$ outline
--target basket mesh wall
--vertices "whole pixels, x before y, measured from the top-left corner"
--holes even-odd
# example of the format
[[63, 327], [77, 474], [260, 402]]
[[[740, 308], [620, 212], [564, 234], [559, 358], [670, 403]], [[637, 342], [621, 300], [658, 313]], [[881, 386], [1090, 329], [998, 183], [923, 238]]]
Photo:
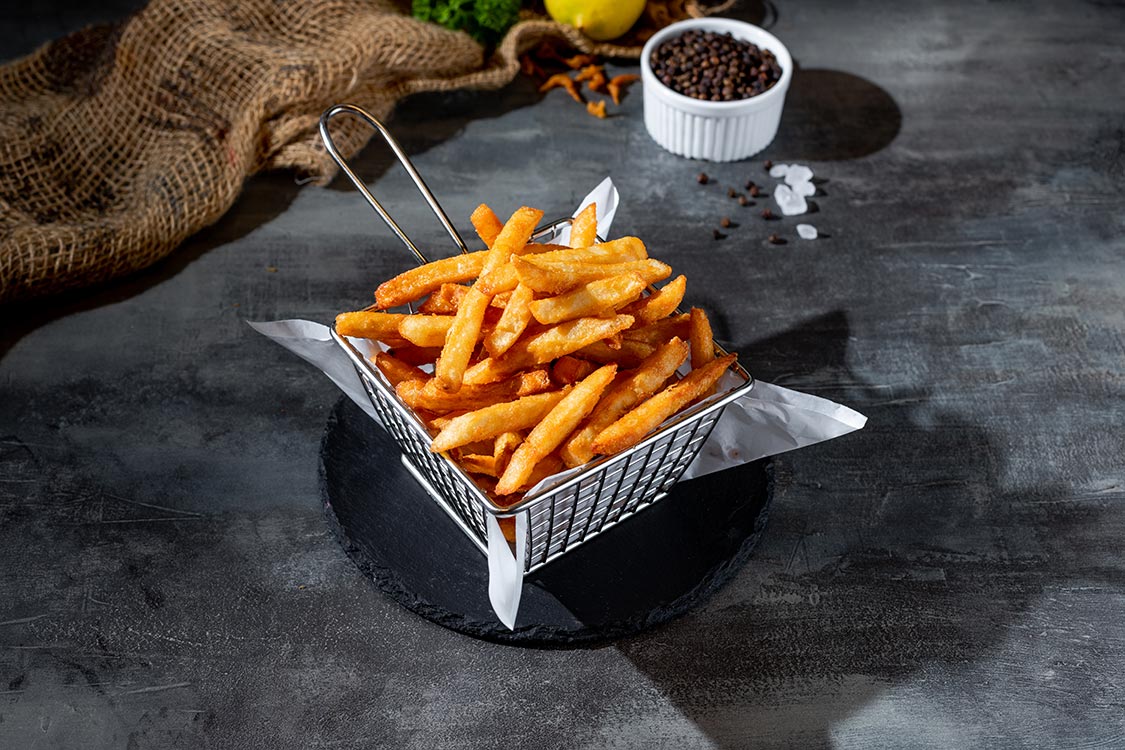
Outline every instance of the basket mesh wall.
[[[529, 572], [571, 550], [645, 506], [662, 498], [681, 476], [703, 445], [724, 410], [718, 407], [659, 433], [647, 444], [625, 452], [588, 471], [562, 488], [547, 493], [519, 513], [527, 513], [529, 530], [525, 559], [525, 571]], [[360, 376], [379, 416], [406, 456], [441, 497], [435, 499], [459, 517], [483, 547], [487, 547], [486, 516], [488, 512], [469, 481], [452, 468], [444, 457], [429, 451], [430, 437], [407, 418], [405, 409], [385, 387], [360, 370]]]

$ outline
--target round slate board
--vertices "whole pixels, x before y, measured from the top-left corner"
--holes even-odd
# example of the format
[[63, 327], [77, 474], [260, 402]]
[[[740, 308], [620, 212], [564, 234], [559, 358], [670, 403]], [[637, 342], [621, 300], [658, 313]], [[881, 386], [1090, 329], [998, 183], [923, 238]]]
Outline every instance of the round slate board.
[[500, 643], [542, 647], [567, 647], [592, 644], [635, 633], [678, 616], [716, 592], [745, 562], [764, 528], [772, 489], [772, 473], [766, 460], [677, 484], [669, 496], [526, 578], [516, 629], [512, 632], [496, 619], [489, 602], [487, 560], [405, 470], [394, 439], [349, 400], [341, 397], [329, 418], [321, 448], [321, 487], [329, 525], [351, 559], [388, 597], [428, 620], [471, 636]]

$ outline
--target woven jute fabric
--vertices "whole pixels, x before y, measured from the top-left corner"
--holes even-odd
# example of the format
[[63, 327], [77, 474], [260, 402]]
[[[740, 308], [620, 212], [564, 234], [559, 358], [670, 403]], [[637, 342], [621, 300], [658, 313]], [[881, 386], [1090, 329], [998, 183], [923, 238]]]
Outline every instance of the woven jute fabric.
[[[519, 55], [551, 36], [577, 49], [617, 57], [637, 57], [637, 37], [618, 45], [595, 44], [572, 28], [527, 13], [490, 54], [467, 35], [409, 18], [406, 8], [384, 0], [156, 0], [121, 24], [84, 29], [0, 68], [0, 303], [96, 283], [149, 266], [230, 208], [248, 176], [265, 169], [288, 168], [324, 184], [336, 171], [315, 131], [320, 114], [333, 103], [352, 102], [383, 118], [407, 94], [470, 87], [499, 88], [519, 72]], [[371, 136], [370, 128], [353, 118], [338, 118], [331, 127], [335, 142], [344, 156], [355, 154]], [[662, 3], [648, 20], [659, 26], [685, 13], [682, 2], [670, 10]]]

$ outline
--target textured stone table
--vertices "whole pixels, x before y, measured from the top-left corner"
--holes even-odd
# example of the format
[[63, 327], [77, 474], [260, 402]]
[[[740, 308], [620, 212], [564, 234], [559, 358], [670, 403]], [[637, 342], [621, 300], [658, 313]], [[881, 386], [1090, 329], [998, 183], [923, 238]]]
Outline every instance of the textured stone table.
[[[808, 163], [825, 180], [812, 221], [830, 238], [797, 241], [791, 219], [769, 224], [725, 198], [726, 185], [764, 177], [760, 162], [705, 167], [716, 184], [697, 186], [699, 166], [658, 150], [643, 131], [640, 90], [632, 91], [619, 117], [596, 121], [558, 91], [541, 98], [525, 80], [498, 92], [413, 98], [390, 121], [460, 227], [481, 198], [506, 211], [523, 202], [562, 212], [608, 172], [624, 195], [617, 227], [643, 236], [691, 280], [689, 299], [713, 311], [719, 334], [760, 378], [846, 402], [871, 417], [864, 432], [777, 459], [778, 493], [764, 540], [739, 577], [694, 613], [649, 633], [597, 649], [542, 651], [491, 646], [436, 627], [384, 599], [346, 558], [323, 523], [317, 484], [317, 445], [337, 392], [320, 374], [248, 329], [243, 320], [300, 317], [322, 320], [367, 298], [375, 282], [405, 266], [402, 251], [347, 184], [299, 188], [283, 173], [254, 179], [229, 215], [151, 271], [105, 288], [0, 312], [0, 748], [630, 747], [1125, 747], [1125, 567], [1120, 554], [1125, 528], [1125, 111], [1121, 105], [1125, 8], [1120, 3], [789, 3], [765, 17], [799, 62], [779, 138], [761, 158]], [[42, 40], [129, 11], [121, 1], [101, 11], [48, 3], [0, 10], [0, 57], [22, 55]], [[359, 169], [423, 243], [443, 239], [384, 152], [373, 144]], [[723, 241], [710, 238], [723, 214], [739, 223]], [[764, 242], [774, 230], [791, 239], [784, 247]]]

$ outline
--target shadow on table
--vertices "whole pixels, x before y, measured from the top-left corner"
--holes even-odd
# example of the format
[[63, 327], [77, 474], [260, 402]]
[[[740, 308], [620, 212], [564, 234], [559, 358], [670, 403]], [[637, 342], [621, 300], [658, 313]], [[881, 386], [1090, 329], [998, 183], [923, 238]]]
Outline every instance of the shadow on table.
[[861, 158], [877, 152], [890, 145], [902, 128], [902, 112], [888, 92], [871, 81], [847, 72], [823, 69], [805, 69], [798, 64], [786, 100], [781, 122], [776, 138], [762, 155], [779, 160], [836, 161]]
[[[1055, 502], [1067, 496], [1065, 488], [1046, 486], [1031, 492], [1007, 492], [999, 484], [1005, 470], [1004, 452], [983, 429], [952, 414], [928, 410], [926, 392], [893, 392], [858, 381], [845, 362], [849, 329], [846, 315], [839, 313], [817, 318], [774, 338], [737, 347], [760, 373], [807, 372], [821, 383], [858, 384], [842, 393], [825, 392], [868, 415], [867, 429], [832, 443], [777, 458], [776, 499], [763, 543], [739, 576], [700, 615], [686, 618], [616, 645], [674, 705], [720, 747], [829, 745], [831, 728], [875, 698], [886, 684], [904, 678], [930, 662], [969, 665], [997, 647], [1045, 587], [1068, 577], [1051, 544], [1082, 556], [1077, 537], [1093, 523], [1088, 509]], [[822, 476], [807, 475], [819, 465], [825, 467]]]

